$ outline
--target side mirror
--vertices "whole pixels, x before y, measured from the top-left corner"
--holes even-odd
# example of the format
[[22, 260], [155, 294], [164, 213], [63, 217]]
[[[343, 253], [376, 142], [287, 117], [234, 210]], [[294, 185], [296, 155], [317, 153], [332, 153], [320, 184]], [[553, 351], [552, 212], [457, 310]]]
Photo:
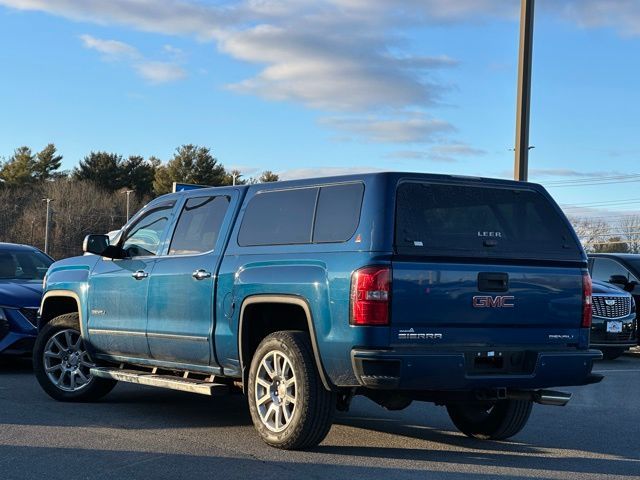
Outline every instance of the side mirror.
[[629, 282], [628, 278], [624, 275], [611, 275], [609, 279], [609, 283], [615, 284], [618, 285], [625, 287], [629, 284]]
[[630, 281], [624, 286], [624, 290], [628, 292], [632, 292], [638, 284], [638, 282], [634, 280], [635, 281]]
[[107, 235], [99, 234], [90, 234], [85, 237], [82, 248], [83, 252], [97, 255], [101, 255], [110, 244], [109, 238]]

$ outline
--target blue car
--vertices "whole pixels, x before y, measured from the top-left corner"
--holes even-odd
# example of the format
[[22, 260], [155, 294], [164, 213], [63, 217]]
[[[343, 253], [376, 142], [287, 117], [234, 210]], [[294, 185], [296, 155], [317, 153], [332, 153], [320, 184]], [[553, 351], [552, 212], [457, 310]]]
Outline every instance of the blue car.
[[42, 295], [42, 283], [49, 266], [53, 263], [53, 259], [36, 248], [24, 245], [5, 243], [0, 243], [0, 355], [26, 355], [31, 353], [37, 333], [36, 324], [36, 317]]

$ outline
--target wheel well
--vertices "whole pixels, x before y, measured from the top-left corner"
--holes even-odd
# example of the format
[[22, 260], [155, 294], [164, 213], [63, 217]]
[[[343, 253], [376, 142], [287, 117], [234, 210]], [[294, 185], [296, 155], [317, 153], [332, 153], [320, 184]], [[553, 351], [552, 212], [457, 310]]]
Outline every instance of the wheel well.
[[59, 297], [52, 297], [46, 298], [43, 304], [40, 321], [40, 326], [44, 325], [54, 318], [67, 313], [78, 313], [78, 306], [76, 301], [74, 298], [61, 296]]
[[307, 316], [303, 308], [297, 304], [279, 303], [252, 303], [243, 310], [241, 340], [242, 364], [246, 372], [248, 372], [252, 357], [261, 341], [268, 335], [277, 331], [288, 330], [296, 330], [310, 333]]

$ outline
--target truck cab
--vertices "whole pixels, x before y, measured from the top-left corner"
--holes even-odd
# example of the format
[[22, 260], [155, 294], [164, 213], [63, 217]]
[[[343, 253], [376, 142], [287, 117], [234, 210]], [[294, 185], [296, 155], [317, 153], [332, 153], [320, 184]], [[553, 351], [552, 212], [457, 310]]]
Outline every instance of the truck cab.
[[120, 380], [213, 395], [221, 387], [238, 386], [246, 393], [254, 425], [266, 443], [281, 448], [306, 448], [320, 443], [329, 430], [336, 409], [346, 410], [353, 395], [366, 395], [387, 409], [402, 409], [415, 400], [445, 404], [455, 425], [470, 437], [503, 439], [515, 435], [527, 422], [533, 403], [564, 405], [571, 396], [548, 388], [594, 383], [603, 378], [590, 372], [600, 352], [588, 349], [591, 317], [591, 285], [585, 253], [562, 211], [540, 185], [482, 178], [390, 172], [194, 190], [158, 197], [136, 214], [114, 238], [91, 234], [85, 241], [86, 255], [56, 262], [48, 271], [34, 356], [37, 377], [47, 394], [64, 401], [100, 398]]

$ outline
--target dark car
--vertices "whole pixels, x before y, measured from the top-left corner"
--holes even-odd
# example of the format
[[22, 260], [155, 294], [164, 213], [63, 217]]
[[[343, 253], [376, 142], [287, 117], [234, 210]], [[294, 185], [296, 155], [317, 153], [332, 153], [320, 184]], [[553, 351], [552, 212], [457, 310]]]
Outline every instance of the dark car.
[[[640, 254], [606, 253], [608, 254], [589, 254], [589, 270], [593, 280], [601, 282], [605, 282], [621, 288], [631, 294], [637, 305], [640, 301]], [[640, 337], [638, 340], [640, 344]]]
[[631, 294], [609, 283], [593, 281], [592, 305], [593, 309], [590, 346], [601, 350], [605, 359], [613, 359], [617, 358], [630, 348], [637, 344], [637, 327], [635, 302]]
[[49, 266], [53, 263], [53, 259], [34, 247], [16, 244], [0, 243], [0, 355], [21, 355], [30, 354], [37, 334], [36, 323], [36, 318], [42, 295], [42, 286], [43, 280]]

